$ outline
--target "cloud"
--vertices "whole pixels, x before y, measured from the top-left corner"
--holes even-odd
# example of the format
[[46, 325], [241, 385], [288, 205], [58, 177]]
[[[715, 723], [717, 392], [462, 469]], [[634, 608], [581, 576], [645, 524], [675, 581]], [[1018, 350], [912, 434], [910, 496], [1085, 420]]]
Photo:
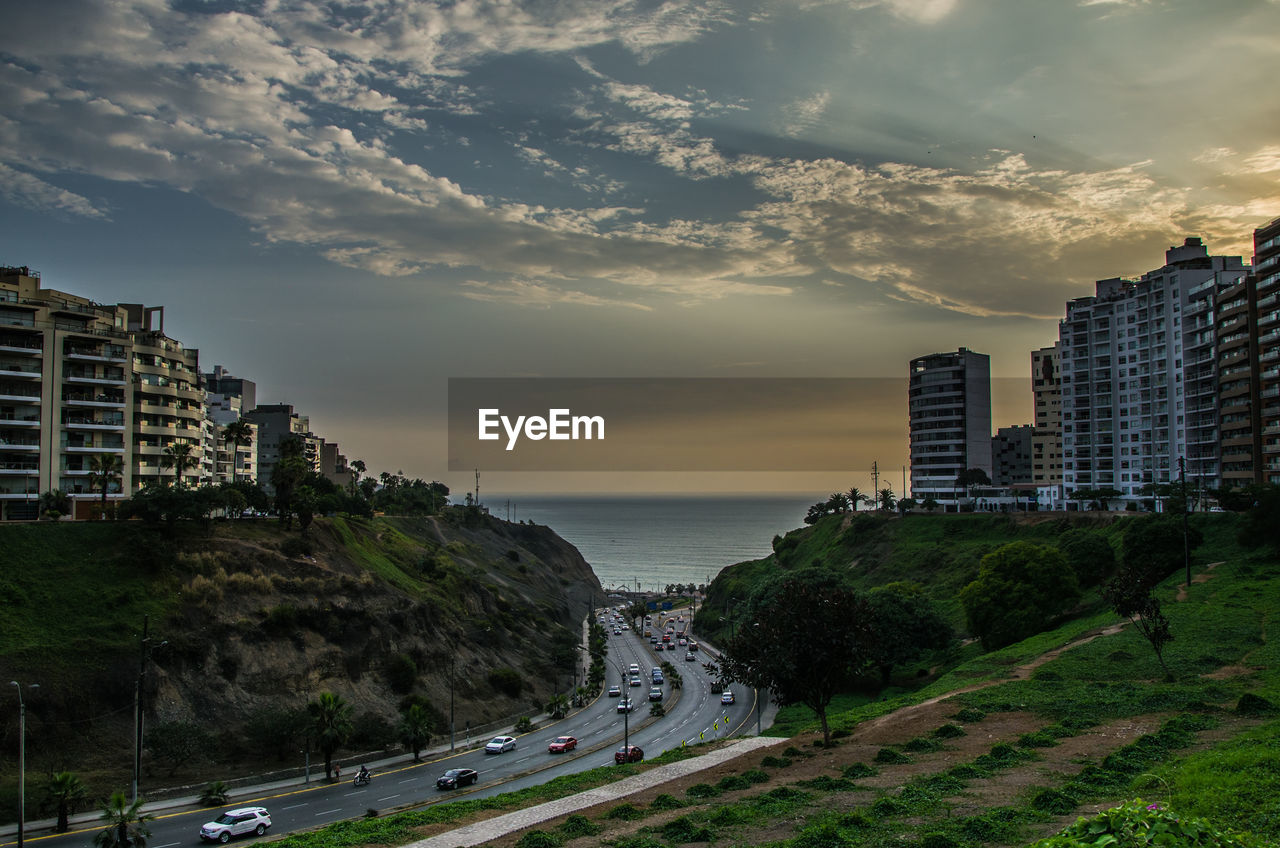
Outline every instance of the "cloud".
[[78, 194], [57, 187], [29, 173], [17, 170], [0, 163], [0, 197], [16, 205], [42, 212], [63, 213], [94, 219], [108, 219], [106, 212], [98, 208], [88, 199]]
[[651, 307], [632, 301], [613, 299], [578, 291], [556, 288], [546, 283], [526, 280], [514, 280], [501, 282], [478, 280], [469, 280], [463, 283], [462, 296], [476, 301], [497, 302], [532, 308], [547, 309], [557, 304], [567, 304], [594, 307], [620, 307], [651, 312]]
[[822, 117], [830, 103], [831, 97], [830, 92], [825, 90], [789, 104], [783, 108], [784, 120], [783, 134], [787, 136], [798, 136], [815, 125]]

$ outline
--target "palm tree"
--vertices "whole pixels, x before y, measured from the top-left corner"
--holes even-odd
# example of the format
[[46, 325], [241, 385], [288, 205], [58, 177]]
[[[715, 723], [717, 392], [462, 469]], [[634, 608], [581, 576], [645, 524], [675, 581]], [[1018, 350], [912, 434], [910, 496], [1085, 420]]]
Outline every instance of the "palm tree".
[[566, 715], [569, 707], [569, 700], [567, 696], [563, 694], [557, 693], [552, 695], [545, 708], [546, 712], [554, 719], [561, 719]]
[[100, 453], [90, 458], [90, 492], [96, 487], [101, 490], [101, 505], [100, 509], [101, 519], [105, 520], [107, 516], [107, 499], [109, 490], [112, 484], [119, 484], [122, 476], [122, 464], [119, 456], [112, 453]]
[[856, 487], [851, 487], [848, 491], [849, 500], [853, 511], [857, 512], [859, 503], [866, 502], [870, 500], [869, 496], [863, 493]]
[[324, 755], [326, 779], [332, 776], [332, 756], [346, 740], [353, 728], [352, 707], [337, 694], [326, 692], [320, 694], [317, 700], [308, 704], [308, 710], [311, 720], [311, 732]]
[[236, 478], [235, 469], [236, 471], [235, 452], [237, 447], [247, 447], [252, 444], [253, 429], [250, 423], [241, 418], [224, 426], [221, 432], [221, 438], [226, 444], [231, 457], [231, 482], [235, 482]]
[[433, 723], [431, 715], [423, 705], [414, 703], [410, 705], [404, 710], [399, 728], [400, 740], [412, 751], [414, 763], [419, 761], [421, 749], [430, 742], [430, 733]]
[[199, 463], [199, 457], [193, 454], [193, 446], [188, 443], [175, 442], [164, 449], [160, 464], [162, 468], [175, 468], [176, 487], [183, 487], [183, 476], [187, 470], [197, 467]]
[[42, 493], [39, 498], [39, 505], [41, 514], [53, 519], [70, 512], [72, 508], [71, 501], [68, 495], [61, 490], [55, 488]]
[[94, 844], [100, 848], [144, 848], [151, 832], [147, 824], [155, 816], [141, 812], [141, 807], [144, 802], [141, 798], [130, 803], [123, 792], [116, 792], [102, 805], [102, 817], [108, 826], [94, 837]]
[[57, 820], [55, 832], [64, 833], [69, 829], [69, 815], [85, 797], [86, 789], [82, 781], [72, 772], [64, 771], [53, 774], [46, 788], [46, 802], [56, 808]]
[[361, 476], [365, 474], [367, 470], [367, 466], [363, 460], [358, 459], [349, 463], [348, 467], [351, 474], [350, 488], [350, 492], [353, 497], [356, 494]]

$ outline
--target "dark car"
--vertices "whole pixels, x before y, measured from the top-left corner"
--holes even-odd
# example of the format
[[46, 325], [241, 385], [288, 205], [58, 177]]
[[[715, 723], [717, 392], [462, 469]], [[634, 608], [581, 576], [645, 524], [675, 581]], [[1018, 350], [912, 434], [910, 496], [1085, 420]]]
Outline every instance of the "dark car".
[[464, 785], [474, 785], [478, 779], [478, 773], [475, 769], [461, 768], [447, 770], [436, 782], [437, 790], [444, 790], [454, 789]]
[[642, 761], [644, 755], [642, 749], [637, 746], [632, 745], [618, 749], [615, 753], [615, 764], [632, 763]]

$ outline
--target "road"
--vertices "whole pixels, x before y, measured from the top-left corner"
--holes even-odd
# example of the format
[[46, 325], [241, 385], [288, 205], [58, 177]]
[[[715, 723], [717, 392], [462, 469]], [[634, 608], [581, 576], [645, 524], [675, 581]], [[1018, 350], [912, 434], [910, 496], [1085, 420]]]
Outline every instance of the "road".
[[[610, 764], [624, 737], [624, 716], [616, 710], [617, 700], [604, 695], [588, 707], [559, 722], [548, 723], [517, 738], [517, 750], [488, 756], [480, 750], [460, 752], [417, 764], [408, 764], [374, 772], [370, 785], [356, 788], [346, 776], [341, 784], [322, 783], [277, 790], [260, 796], [237, 798], [233, 806], [265, 806], [274, 820], [270, 833], [278, 835], [365, 815], [366, 811], [493, 795], [539, 784], [557, 776]], [[641, 746], [647, 759], [683, 744], [724, 737], [750, 724], [755, 710], [754, 694], [740, 686], [735, 689], [736, 704], [722, 706], [719, 692], [713, 693], [701, 660], [685, 661], [685, 649], [657, 652], [633, 630], [609, 637], [607, 688], [634, 661], [640, 668], [641, 687], [622, 686], [636, 704], [627, 722], [630, 744]], [[198, 829], [221, 811], [217, 808], [163, 812], [152, 823], [148, 848], [170, 848], [199, 844]], [[649, 718], [650, 669], [667, 659], [681, 672], [683, 688], [674, 694], [669, 681], [662, 686], [667, 715], [642, 726]], [[62, 835], [28, 833], [26, 841], [47, 848], [86, 848], [102, 826], [95, 824]], [[437, 791], [434, 780], [449, 768], [472, 768], [480, 772], [477, 786], [451, 791]], [[549, 754], [547, 744], [561, 734], [578, 737], [578, 749], [568, 754]]]

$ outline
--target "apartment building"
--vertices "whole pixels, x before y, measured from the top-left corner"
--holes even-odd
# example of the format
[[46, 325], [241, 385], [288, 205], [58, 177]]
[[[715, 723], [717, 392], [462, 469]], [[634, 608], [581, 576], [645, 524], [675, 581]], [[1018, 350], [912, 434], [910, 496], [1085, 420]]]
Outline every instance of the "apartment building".
[[1097, 282], [1095, 295], [1069, 301], [1059, 332], [1062, 408], [1063, 484], [1067, 494], [1077, 489], [1115, 489], [1125, 501], [1146, 500], [1148, 485], [1168, 482], [1177, 476], [1178, 459], [1185, 458], [1188, 483], [1216, 488], [1220, 481], [1215, 324], [1213, 315], [1219, 302], [1247, 273], [1241, 257], [1211, 256], [1199, 237], [1167, 250], [1164, 265], [1135, 279], [1113, 278]]
[[291, 404], [266, 404], [257, 406], [244, 415], [245, 419], [258, 427], [258, 446], [257, 457], [259, 481], [266, 490], [272, 491], [271, 479], [274, 469], [280, 458], [280, 444], [287, 439], [296, 438], [302, 441], [303, 457], [310, 471], [321, 472], [321, 467], [323, 439], [311, 432], [309, 417], [296, 412]]
[[993, 486], [998, 487], [1028, 486], [1033, 483], [1033, 424], [1024, 424], [998, 428], [991, 438], [991, 451], [993, 471], [990, 476]]
[[[187, 486], [197, 486], [212, 478], [211, 461], [206, 452], [205, 413], [205, 393], [201, 383], [197, 351], [164, 334], [164, 307], [145, 307], [140, 304], [120, 304], [127, 314], [132, 347], [133, 389], [131, 398], [134, 415], [132, 441], [133, 491], [151, 485], [180, 483]], [[172, 456], [174, 448], [185, 449], [192, 464], [179, 470], [183, 461]]]
[[957, 511], [963, 494], [955, 486], [956, 479], [964, 470], [977, 468], [992, 476], [990, 357], [961, 347], [955, 353], [936, 353], [911, 360], [909, 366], [909, 433], [911, 496], [919, 503], [931, 497], [949, 511]]
[[85, 298], [42, 287], [39, 273], [25, 267], [0, 267], [0, 518], [7, 520], [37, 518], [39, 493], [58, 488], [72, 496], [76, 516], [88, 516], [100, 501], [100, 494], [92, 489], [91, 463], [102, 454], [119, 458], [120, 481], [109, 486], [108, 499], [119, 500], [136, 485], [130, 460], [134, 410], [131, 404], [133, 347], [126, 309], [98, 304]]
[[1259, 391], [1261, 438], [1261, 482], [1280, 485], [1280, 217], [1254, 231], [1253, 275], [1256, 280], [1257, 345], [1257, 360], [1259, 367]]
[[[243, 417], [256, 406], [256, 385], [253, 381], [232, 376], [220, 365], [203, 375], [206, 392], [206, 426], [207, 452], [211, 460], [212, 480], [219, 483], [258, 479], [258, 425]], [[247, 431], [247, 442], [227, 439], [225, 428], [242, 420]]]
[[1032, 436], [1032, 481], [1038, 489], [1059, 486], [1062, 481], [1062, 447], [1061, 414], [1062, 396], [1059, 348], [1056, 344], [1031, 352], [1031, 370], [1034, 416]]

